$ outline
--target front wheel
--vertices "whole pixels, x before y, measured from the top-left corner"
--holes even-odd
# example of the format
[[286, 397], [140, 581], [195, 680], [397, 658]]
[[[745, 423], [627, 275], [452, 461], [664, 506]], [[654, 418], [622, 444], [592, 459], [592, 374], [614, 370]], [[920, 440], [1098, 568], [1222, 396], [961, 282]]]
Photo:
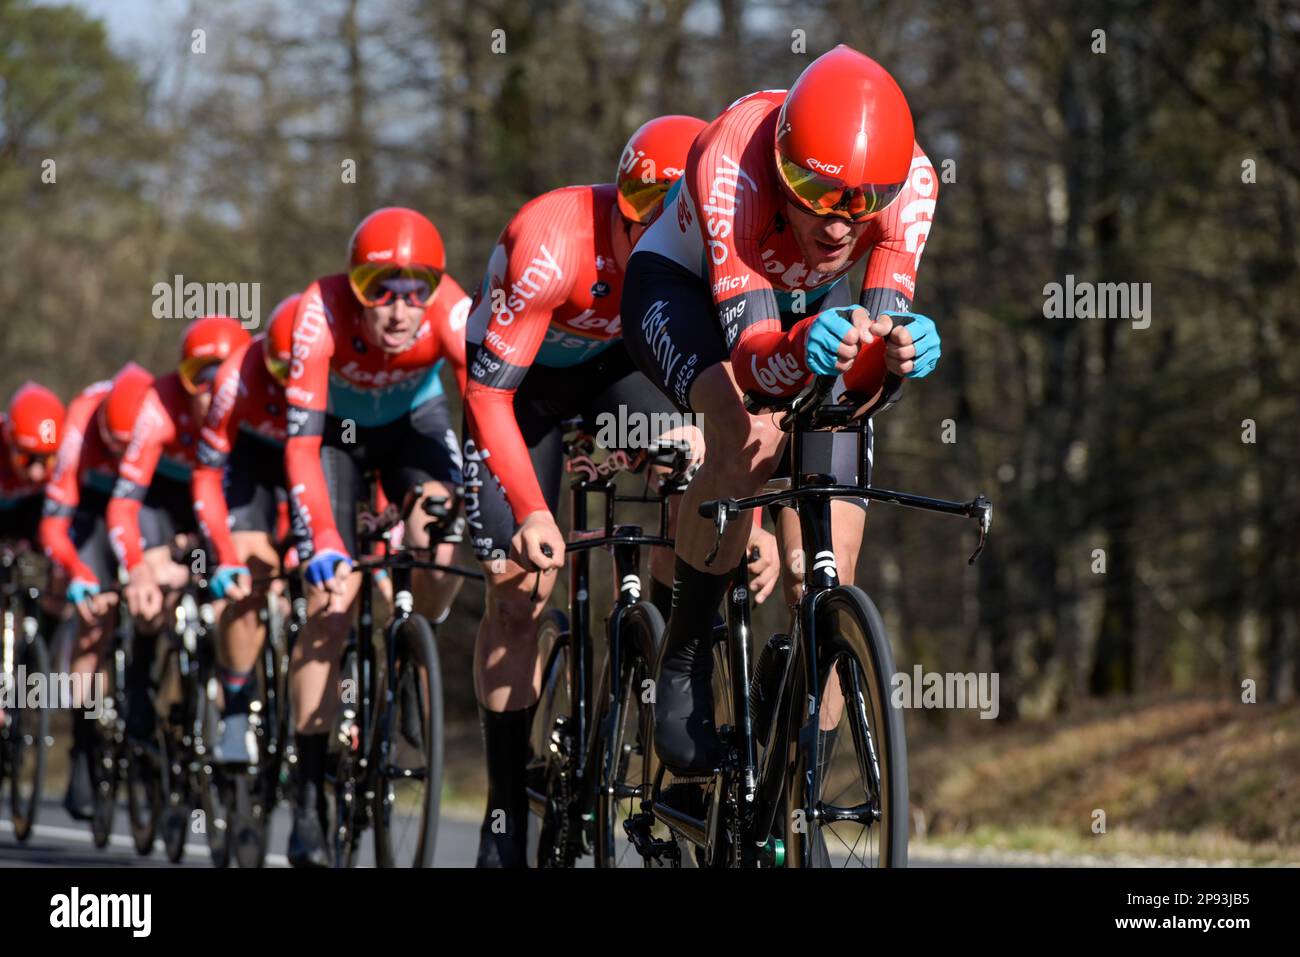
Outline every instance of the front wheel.
[[530, 733], [530, 743], [526, 769], [526, 786], [531, 814], [528, 860], [538, 868], [574, 866], [580, 845], [580, 837], [572, 825], [571, 760], [576, 745], [570, 721], [574, 712], [570, 690], [570, 636], [567, 615], [556, 609], [550, 609], [539, 621], [536, 629], [538, 656], [543, 663], [539, 698]]
[[[41, 798], [46, 758], [46, 745], [49, 734], [50, 712], [48, 708], [13, 708], [6, 713], [5, 741], [0, 741], [0, 746], [7, 744], [9, 749], [11, 810], [15, 837], [22, 843], [30, 837]], [[37, 674], [44, 675], [50, 672], [49, 656], [43, 638], [36, 636], [22, 644], [18, 656], [18, 668], [29, 675]], [[0, 755], [0, 766], [6, 762], [5, 757]]]
[[[145, 856], [151, 854], [154, 847], [158, 823], [162, 815], [164, 799], [164, 774], [158, 766], [159, 762], [144, 747], [129, 747], [126, 771], [126, 792], [128, 815], [134, 845], [138, 855]], [[162, 733], [156, 736], [160, 743], [159, 748], [162, 754]]]
[[114, 665], [107, 669], [103, 700], [115, 702], [115, 713], [111, 720], [97, 719], [93, 724], [94, 733], [89, 756], [94, 795], [91, 829], [93, 844], [99, 850], [108, 845], [112, 829], [119, 779], [119, 747], [122, 736], [120, 713], [121, 698], [118, 694], [118, 683], [124, 671], [121, 649], [116, 649]]
[[378, 787], [374, 799], [375, 854], [378, 867], [433, 867], [442, 782], [443, 738], [443, 696], [438, 654], [433, 628], [427, 619], [415, 613], [391, 630], [395, 659], [394, 672], [387, 684], [392, 694], [385, 703], [390, 712], [383, 724], [388, 733], [377, 742]]
[[[792, 712], [792, 765], [787, 779], [784, 859], [790, 867], [906, 867], [909, 818], [906, 744], [902, 712], [890, 704], [890, 683], [895, 670], [893, 655], [878, 611], [866, 594], [856, 587], [839, 587], [819, 597], [816, 616], [818, 660], [815, 668], [798, 661], [787, 702]], [[815, 714], [808, 715], [810, 673], [822, 690]], [[803, 658], [806, 643], [797, 651]]]
[[659, 610], [647, 602], [640, 602], [621, 614], [610, 628], [617, 628], [621, 661], [610, 663], [606, 680], [618, 676], [617, 688], [606, 692], [608, 713], [597, 716], [601, 737], [596, 750], [601, 762], [596, 799], [597, 832], [596, 837], [596, 867], [619, 867], [640, 859], [634, 846], [626, 837], [624, 823], [641, 813], [641, 802], [650, 796], [653, 705], [648, 682], [652, 679], [654, 663], [664, 630], [664, 624]]

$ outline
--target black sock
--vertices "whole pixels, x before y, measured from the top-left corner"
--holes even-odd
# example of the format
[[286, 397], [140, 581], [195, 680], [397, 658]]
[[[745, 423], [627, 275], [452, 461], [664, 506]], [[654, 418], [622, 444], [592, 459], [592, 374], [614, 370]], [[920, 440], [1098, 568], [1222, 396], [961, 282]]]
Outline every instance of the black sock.
[[[686, 653], [687, 646], [702, 643], [711, 635], [718, 618], [718, 611], [732, 576], [731, 572], [718, 575], [698, 570], [679, 557], [675, 561], [673, 589], [671, 595], [671, 614], [667, 617], [664, 641], [664, 656]], [[711, 675], [711, 655], [692, 656], [701, 660], [698, 665], [706, 667]], [[701, 673], [698, 666], [692, 669], [695, 673]]]
[[651, 577], [650, 601], [659, 611], [666, 624], [671, 614], [673, 591], [671, 586]]
[[481, 833], [478, 861], [479, 867], [523, 867], [526, 863], [528, 804], [526, 788], [526, 768], [529, 750], [529, 737], [537, 704], [525, 708], [503, 712], [488, 711], [480, 705], [480, 718], [484, 741], [488, 779], [487, 807]]
[[223, 692], [223, 714], [227, 716], [248, 713], [255, 688], [254, 671], [237, 672], [218, 665], [217, 675], [221, 683]]
[[714, 722], [711, 680], [713, 668], [712, 637], [714, 616], [731, 580], [731, 574], [715, 575], [700, 571], [678, 558], [676, 562], [672, 613], [668, 622], [658, 668], [655, 708], [655, 746], [660, 759], [672, 770], [705, 773], [715, 766], [718, 756], [718, 737]]

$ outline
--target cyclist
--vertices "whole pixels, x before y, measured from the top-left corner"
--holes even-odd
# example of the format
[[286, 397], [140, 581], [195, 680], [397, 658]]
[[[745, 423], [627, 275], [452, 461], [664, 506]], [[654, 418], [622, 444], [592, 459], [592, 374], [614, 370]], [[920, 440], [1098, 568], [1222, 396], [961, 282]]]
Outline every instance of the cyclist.
[[199, 431], [212, 402], [212, 384], [223, 360], [248, 344], [249, 334], [233, 317], [211, 316], [192, 321], [183, 332], [178, 370], [156, 378], [132, 363], [118, 376], [101, 412], [108, 441], [121, 450], [117, 478], [106, 512], [109, 539], [128, 578], [122, 595], [132, 616], [136, 638], [129, 681], [127, 731], [132, 740], [145, 741], [152, 733], [155, 711], [148, 703], [148, 670], [152, 668], [154, 645], [172, 603], [162, 591], [182, 587], [189, 579], [192, 564], [177, 564], [172, 551], [181, 539], [198, 533], [190, 487], [191, 471], [198, 463]]
[[[622, 153], [616, 183], [555, 189], [525, 204], [500, 234], [470, 316], [468, 340], [471, 356], [464, 437], [467, 522], [488, 583], [486, 611], [478, 630], [475, 654], [475, 685], [485, 742], [489, 790], [478, 855], [479, 866], [522, 866], [525, 860], [527, 805], [524, 776], [531, 723], [539, 692], [535, 626], [554, 584], [552, 572], [564, 562], [565, 539], [555, 520], [562, 468], [562, 422], [578, 415], [594, 435], [599, 414], [621, 412], [678, 426], [648, 440], [685, 440], [700, 450], [699, 432], [684, 422], [632, 363], [621, 342], [620, 298], [627, 255], [659, 210], [669, 185], [679, 177], [691, 142], [705, 123], [694, 117], [675, 115], [653, 119], [635, 132]], [[665, 604], [669, 568], [652, 563], [657, 598]], [[768, 577], [775, 582], [774, 559]]]
[[[43, 504], [43, 487], [52, 472], [54, 456], [64, 429], [65, 409], [58, 396], [42, 385], [28, 381], [13, 394], [6, 413], [0, 414], [0, 543], [10, 542], [25, 546], [36, 542]], [[52, 575], [41, 605], [49, 615], [58, 615], [59, 607], [47, 599], [58, 592]], [[6, 723], [4, 709], [0, 706], [0, 728]], [[58, 567], [51, 563], [51, 571]]]
[[[720, 757], [711, 701], [711, 657], [704, 639], [744, 546], [743, 532], [729, 529], [712, 566], [705, 562], [716, 531], [697, 509], [706, 500], [755, 494], [779, 465], [785, 437], [768, 415], [749, 415], [741, 401], [746, 390], [775, 397], [795, 394], [814, 374], [843, 374], [840, 392], [870, 397], [879, 390], [886, 369], [913, 377], [928, 375], [940, 355], [939, 336], [931, 320], [910, 313], [916, 273], [938, 194], [934, 170], [914, 138], [912, 118], [903, 92], [882, 66], [842, 44], [811, 63], [790, 90], [754, 93], [733, 103], [696, 138], [681, 181], [667, 198], [665, 212], [642, 238], [630, 260], [623, 301], [629, 350], [641, 370], [680, 408], [702, 414], [709, 454], [686, 494], [677, 539], [673, 602], [656, 682], [655, 747], [667, 768], [686, 774], [712, 771]], [[850, 482], [857, 479], [856, 435], [809, 435], [805, 458], [824, 461], [813, 470]], [[832, 509], [839, 576], [852, 582], [864, 524], [866, 503], [836, 502]], [[783, 509], [778, 522], [789, 598], [800, 570], [794, 512]], [[864, 257], [867, 267], [856, 307], [851, 305], [845, 276]]]
[[45, 486], [44, 506], [38, 534], [41, 545], [68, 581], [66, 597], [76, 611], [77, 633], [68, 670], [73, 677], [74, 708], [68, 789], [63, 806], [74, 819], [87, 820], [92, 816], [94, 796], [89, 763], [90, 746], [93, 742], [93, 725], [83, 712], [92, 705], [90, 683], [102, 666], [101, 655], [104, 642], [111, 633], [116, 596], [101, 592], [101, 583], [112, 584], [116, 575], [117, 563], [108, 539], [105, 511], [117, 474], [117, 452], [110, 446], [101, 427], [102, 408], [113, 386], [108, 380], [91, 383], [69, 402], [53, 470]]
[[222, 693], [222, 717], [214, 750], [216, 761], [247, 765], [257, 760], [255, 738], [248, 733], [253, 671], [263, 642], [258, 612], [265, 599], [265, 590], [253, 588], [253, 579], [263, 579], [280, 571], [280, 558], [275, 539], [280, 522], [280, 505], [287, 501], [283, 448], [286, 436], [286, 401], [284, 387], [289, 373], [294, 315], [301, 296], [296, 293], [280, 302], [271, 313], [265, 333], [234, 349], [219, 367], [213, 380], [211, 405], [202, 428], [191, 486], [195, 515], [204, 536], [215, 553], [216, 569], [209, 579], [213, 593], [222, 602], [217, 657]]
[[46, 387], [30, 381], [20, 387], [11, 398], [6, 414], [0, 415], [0, 540], [32, 542], [36, 540], [43, 504], [43, 488], [53, 470], [54, 459], [64, 427], [65, 409], [60, 399]]
[[[445, 250], [436, 227], [411, 208], [389, 207], [372, 212], [357, 227], [350, 240], [348, 272], [318, 279], [302, 295], [294, 319], [291, 365], [286, 392], [289, 405], [285, 463], [295, 527], [308, 588], [308, 621], [292, 658], [297, 766], [289, 857], [294, 866], [326, 866], [324, 775], [327, 737], [338, 702], [337, 673], [350, 623], [348, 611], [360, 584], [349, 574], [357, 548], [354, 517], [365, 471], [377, 470], [389, 501], [401, 504], [411, 488], [419, 486], [421, 502], [433, 499], [459, 500], [461, 478], [459, 445], [452, 429], [439, 370], [447, 360], [461, 389], [465, 379], [465, 323], [470, 303], [460, 286], [445, 272]], [[460, 584], [458, 576], [417, 570], [413, 590], [420, 611], [435, 622], [443, 619]], [[408, 546], [427, 547], [431, 539], [423, 521], [408, 523], [403, 539]], [[440, 543], [434, 560], [446, 564], [453, 558], [454, 545]]]

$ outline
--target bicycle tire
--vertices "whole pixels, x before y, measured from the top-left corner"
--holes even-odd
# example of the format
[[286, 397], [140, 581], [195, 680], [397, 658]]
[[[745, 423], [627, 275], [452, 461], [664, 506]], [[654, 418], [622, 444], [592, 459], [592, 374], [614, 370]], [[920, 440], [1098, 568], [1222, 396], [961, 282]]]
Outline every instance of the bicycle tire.
[[[32, 832], [42, 796], [46, 759], [46, 746], [49, 735], [50, 712], [47, 707], [13, 709], [7, 717], [10, 723], [5, 730], [9, 745], [11, 817], [16, 840], [26, 843]], [[37, 635], [23, 643], [18, 655], [18, 666], [25, 669], [27, 674], [50, 674], [49, 652], [41, 636]]]
[[[333, 771], [333, 854], [335, 867], [350, 868], [355, 864], [355, 854], [359, 839], [356, 776], [359, 772], [362, 747], [358, 734], [358, 713], [363, 705], [363, 694], [361, 664], [355, 640], [350, 638], [345, 648], [339, 672], [340, 688], [344, 689], [342, 704], [335, 729], [334, 738], [340, 745]], [[355, 696], [352, 702], [346, 700], [348, 694]]]
[[203, 815], [206, 840], [214, 867], [224, 868], [229, 866], [231, 854], [230, 823], [228, 808], [230, 802], [222, 792], [228, 787], [222, 774], [213, 762], [209, 743], [214, 741], [220, 710], [206, 692], [210, 676], [200, 674], [189, 690], [194, 696], [199, 733], [196, 742], [197, 767], [194, 773], [199, 808]]
[[573, 744], [565, 735], [564, 729], [572, 713], [569, 676], [570, 631], [567, 615], [558, 609], [550, 609], [539, 619], [536, 629], [539, 656], [544, 660], [538, 704], [530, 731], [530, 753], [526, 770], [528, 799], [532, 816], [537, 818], [535, 847], [530, 839], [528, 857], [537, 868], [573, 867], [577, 855], [570, 817], [570, 796], [568, 790], [568, 753]]
[[[384, 706], [392, 708], [389, 741], [376, 741], [376, 768], [379, 779], [374, 801], [374, 841], [377, 867], [433, 867], [441, 796], [443, 753], [443, 694], [439, 659], [433, 626], [423, 615], [412, 614], [393, 629], [395, 673], [387, 683], [394, 693]], [[422, 779], [411, 775], [402, 757], [419, 755], [423, 768], [423, 781], [406, 796], [404, 784]], [[405, 827], [398, 827], [397, 815], [405, 804], [414, 813], [414, 820], [408, 819]], [[418, 722], [419, 734], [412, 734]], [[413, 706], [419, 713], [408, 712]]]
[[126, 761], [126, 802], [133, 843], [138, 856], [147, 856], [152, 853], [163, 806], [162, 785], [162, 774], [148, 755], [133, 750], [128, 753]]
[[[909, 824], [907, 757], [903, 713], [890, 704], [890, 681], [895, 672], [894, 657], [878, 610], [864, 592], [853, 586], [840, 586], [817, 598], [818, 660], [813, 668], [808, 661], [800, 660], [787, 698], [798, 738], [791, 742], [792, 766], [785, 782], [789, 825], [785, 829], [785, 862], [792, 867], [832, 867], [825, 831], [844, 821], [825, 822], [826, 767], [810, 768], [811, 739], [823, 715], [808, 716], [805, 705], [810, 674], [824, 689], [834, 667], [845, 700], [840, 720], [847, 725], [865, 802], [854, 805], [861, 817], [869, 807], [876, 818], [862, 833], [879, 839], [878, 867], [906, 867]], [[857, 845], [838, 839], [850, 850], [845, 867], [853, 860]], [[803, 812], [802, 826], [792, 818], [795, 812]], [[856, 795], [856, 785], [846, 789]], [[860, 817], [849, 822], [861, 825]]]
[[651, 678], [664, 630], [662, 616], [656, 607], [646, 602], [640, 602], [620, 612], [619, 621], [611, 621], [610, 628], [619, 627], [621, 661], [607, 663], [605, 681], [617, 666], [620, 678], [618, 700], [612, 700], [608, 691], [599, 697], [607, 711], [596, 716], [599, 737], [596, 752], [602, 761], [596, 791], [596, 817], [595, 862], [597, 867], [618, 867], [623, 858], [619, 853], [620, 843], [635, 855], [635, 850], [625, 843], [624, 821], [641, 811], [640, 802], [649, 796], [652, 778], [651, 739], [653, 705], [644, 700], [643, 683]]
[[[118, 756], [120, 732], [118, 728], [120, 717], [111, 724], [102, 720], [94, 722], [94, 733], [89, 758], [94, 796], [91, 823], [92, 843], [99, 850], [108, 845], [111, 834], [115, 807], [119, 767]], [[119, 695], [117, 676], [123, 672], [124, 653], [120, 647], [114, 650], [112, 666], [106, 669], [103, 700], [114, 702], [119, 716], [124, 694]]]
[[160, 820], [166, 857], [172, 863], [179, 863], [183, 856], [191, 822], [191, 802], [180, 746], [168, 729], [159, 728], [159, 737], [161, 744], [161, 760], [164, 766], [162, 784], [165, 803]]

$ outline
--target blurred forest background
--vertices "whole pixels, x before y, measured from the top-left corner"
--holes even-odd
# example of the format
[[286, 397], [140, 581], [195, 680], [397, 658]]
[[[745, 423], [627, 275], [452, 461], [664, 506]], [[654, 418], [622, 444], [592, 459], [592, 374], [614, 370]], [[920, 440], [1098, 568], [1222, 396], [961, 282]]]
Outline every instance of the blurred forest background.
[[[354, 223], [380, 204], [415, 205], [439, 224], [457, 281], [475, 289], [497, 233], [523, 201], [559, 185], [611, 181], [624, 139], [646, 118], [675, 111], [711, 118], [740, 94], [788, 86], [811, 59], [840, 41], [869, 53], [896, 75], [914, 108], [920, 142], [945, 178], [919, 277], [916, 308], [937, 320], [946, 340], [941, 366], [878, 424], [876, 485], [948, 497], [988, 493], [997, 505], [993, 536], [979, 564], [966, 566], [974, 530], [938, 517], [873, 505], [860, 579], [886, 614], [902, 669], [998, 671], [1001, 678], [1001, 723], [1061, 721], [1090, 707], [1160, 694], [1239, 702], [1245, 679], [1274, 705], [1294, 699], [1300, 624], [1300, 280], [1300, 4], [1275, 0], [891, 2], [690, 0], [248, 0], [173, 4], [135, 43], [118, 42], [84, 7], [0, 1], [0, 395], [33, 376], [67, 395], [133, 358], [160, 369], [172, 363], [180, 324], [152, 318], [152, 286], [181, 273], [187, 280], [261, 282], [263, 312], [317, 275], [339, 271]], [[1118, 319], [1045, 319], [1044, 285], [1076, 281], [1151, 283], [1150, 327]], [[483, 594], [468, 586], [443, 639], [450, 703], [472, 722], [468, 653]], [[914, 730], [936, 733], [952, 714], [910, 715]], [[782, 611], [768, 605], [757, 632], [779, 628]], [[1266, 757], [1300, 756], [1293, 720], [1285, 748]], [[57, 182], [42, 182], [44, 160], [56, 161]], [[356, 183], [343, 183], [342, 163], [356, 161]], [[504, 30], [505, 53], [493, 53], [493, 30]]]

